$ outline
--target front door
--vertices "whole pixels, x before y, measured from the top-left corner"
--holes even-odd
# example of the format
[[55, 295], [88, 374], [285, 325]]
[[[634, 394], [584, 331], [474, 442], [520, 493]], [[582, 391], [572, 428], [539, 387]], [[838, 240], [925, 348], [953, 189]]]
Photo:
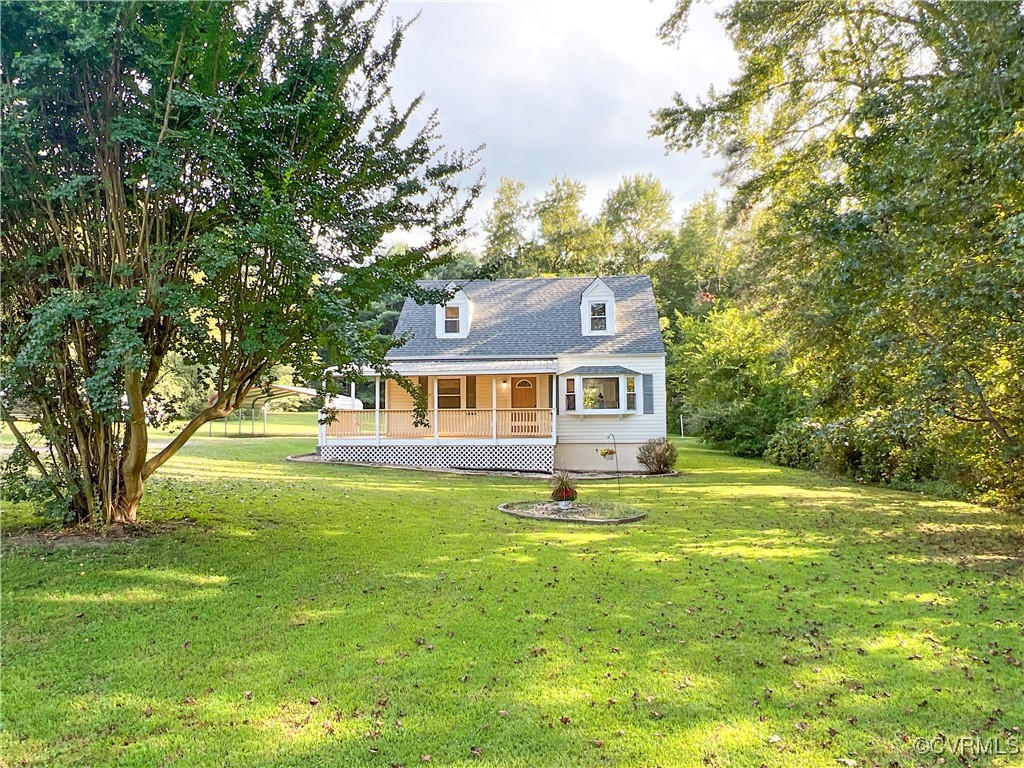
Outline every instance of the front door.
[[513, 377], [511, 381], [511, 404], [513, 409], [509, 415], [511, 420], [511, 435], [531, 436], [537, 433], [537, 414], [536, 377]]
[[536, 377], [513, 377], [511, 383], [512, 391], [511, 404], [513, 408], [537, 408], [536, 381]]

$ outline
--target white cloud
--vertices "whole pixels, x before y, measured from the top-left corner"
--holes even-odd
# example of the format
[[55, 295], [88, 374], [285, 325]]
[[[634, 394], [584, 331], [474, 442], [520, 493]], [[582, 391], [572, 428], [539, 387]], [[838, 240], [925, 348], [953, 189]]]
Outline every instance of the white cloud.
[[597, 2], [417, 2], [392, 2], [388, 12], [397, 19], [421, 15], [406, 36], [394, 82], [396, 99], [400, 104], [425, 91], [425, 108], [439, 110], [442, 134], [447, 146], [469, 148], [486, 143], [481, 162], [488, 175], [488, 187], [475, 210], [475, 219], [482, 219], [498, 179], [505, 175], [524, 181], [531, 198], [543, 192], [552, 176], [567, 175], [588, 184], [587, 206], [593, 214], [608, 191], [625, 174], [651, 171], [663, 181], [676, 198], [677, 210], [695, 201], [706, 190], [717, 186], [713, 175], [719, 164], [697, 152], [665, 154], [661, 140], [648, 137], [652, 110], [667, 105], [677, 90], [689, 98], [726, 83], [737, 71], [735, 55], [710, 6], [697, 5], [692, 12], [689, 32], [678, 47], [665, 46], [657, 37], [657, 27], [670, 13], [673, 3], [665, 0]]

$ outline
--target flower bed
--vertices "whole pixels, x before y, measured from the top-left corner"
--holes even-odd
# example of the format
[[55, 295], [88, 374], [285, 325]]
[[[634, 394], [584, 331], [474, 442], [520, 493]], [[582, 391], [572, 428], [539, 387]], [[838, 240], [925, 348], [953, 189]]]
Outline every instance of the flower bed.
[[558, 503], [553, 501], [541, 502], [522, 501], [499, 505], [498, 510], [520, 518], [591, 524], [620, 524], [638, 521], [646, 517], [646, 513], [624, 504], [602, 502], [590, 503], [574, 502], [570, 510], [560, 509]]

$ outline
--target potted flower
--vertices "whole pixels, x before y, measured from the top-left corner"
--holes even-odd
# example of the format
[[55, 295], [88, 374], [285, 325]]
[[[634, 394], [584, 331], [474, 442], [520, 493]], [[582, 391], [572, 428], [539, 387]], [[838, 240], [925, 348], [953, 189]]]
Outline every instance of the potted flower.
[[599, 455], [608, 460], [612, 459], [616, 454], [616, 450], [613, 448], [606, 448], [608, 447], [599, 449]]
[[572, 478], [568, 473], [561, 472], [554, 475], [554, 486], [550, 497], [557, 502], [560, 510], [568, 510], [572, 508], [572, 502], [577, 498], [578, 494]]

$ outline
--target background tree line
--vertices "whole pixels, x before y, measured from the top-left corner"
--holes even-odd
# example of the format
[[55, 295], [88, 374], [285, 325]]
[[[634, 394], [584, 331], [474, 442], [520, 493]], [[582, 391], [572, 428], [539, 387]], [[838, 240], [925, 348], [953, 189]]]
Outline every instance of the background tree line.
[[[991, 2], [810, 2], [780, 4], [734, 2], [719, 13], [740, 57], [740, 74], [727, 88], [690, 101], [677, 96], [673, 104], [658, 111], [653, 131], [672, 149], [702, 147], [725, 158], [731, 221], [746, 231], [742, 260], [755, 278], [737, 306], [678, 324], [670, 340], [674, 399], [706, 438], [739, 452], [794, 466], [830, 469], [869, 481], [933, 488], [1019, 507], [1024, 501], [1024, 129], [1024, 13], [1020, 4]], [[681, 0], [661, 31], [670, 43], [684, 33], [691, 1]]]
[[[794, 466], [823, 469], [859, 479], [991, 500], [1016, 508], [1024, 502], [1024, 99], [1024, 21], [1020, 4], [932, 2], [821, 2], [784, 4], [735, 2], [719, 13], [740, 57], [741, 73], [727, 89], [690, 102], [681, 98], [656, 113], [653, 131], [673, 150], [701, 147], [726, 159], [723, 186], [732, 195], [724, 207], [707, 196], [672, 223], [671, 198], [656, 178], [630, 176], [608, 194], [595, 218], [583, 214], [584, 185], [557, 177], [543, 196], [524, 202], [522, 183], [503, 178], [485, 222], [484, 263], [498, 275], [646, 273], [652, 276], [669, 352], [670, 427], [679, 416], [706, 440], [739, 453]], [[691, 2], [682, 0], [660, 31], [669, 43], [683, 35]]]

